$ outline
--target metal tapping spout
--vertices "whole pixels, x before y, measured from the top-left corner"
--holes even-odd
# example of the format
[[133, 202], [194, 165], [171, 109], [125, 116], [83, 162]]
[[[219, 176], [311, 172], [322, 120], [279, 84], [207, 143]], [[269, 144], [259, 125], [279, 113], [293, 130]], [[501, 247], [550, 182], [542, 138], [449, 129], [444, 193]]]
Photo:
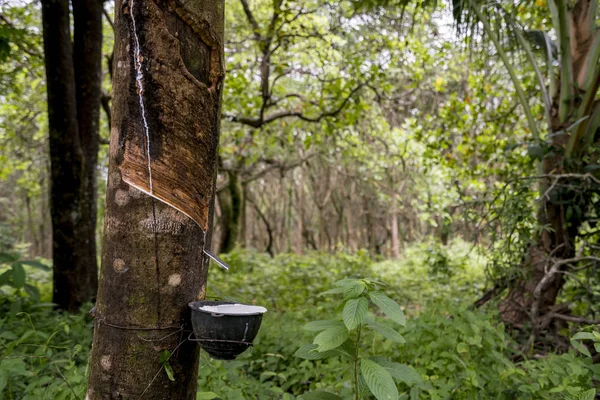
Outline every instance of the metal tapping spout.
[[204, 250], [204, 253], [210, 258], [218, 264], [219, 266], [228, 271], [230, 268], [230, 266], [217, 256], [211, 252], [207, 250]]

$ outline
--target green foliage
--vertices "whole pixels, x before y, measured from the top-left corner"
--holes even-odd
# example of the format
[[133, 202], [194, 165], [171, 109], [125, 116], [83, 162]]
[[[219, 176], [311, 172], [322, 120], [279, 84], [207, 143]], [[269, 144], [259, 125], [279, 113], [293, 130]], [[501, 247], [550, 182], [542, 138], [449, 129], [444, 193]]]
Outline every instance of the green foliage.
[[[362, 380], [368, 389], [378, 400], [391, 399], [398, 399], [398, 391], [392, 375], [388, 370], [390, 366], [394, 369], [395, 364], [390, 364], [383, 358], [384, 364], [380, 365], [381, 359], [374, 358], [373, 361], [361, 355], [365, 334], [362, 329], [367, 328], [380, 334], [385, 338], [397, 343], [405, 343], [404, 338], [393, 328], [375, 321], [376, 316], [368, 313], [370, 301], [378, 310], [398, 325], [405, 326], [405, 317], [399, 305], [394, 301], [378, 290], [384, 285], [379, 282], [367, 279], [344, 279], [334, 283], [335, 288], [324, 293], [327, 294], [343, 294], [341, 319], [343, 323], [338, 320], [315, 321], [306, 325], [304, 329], [310, 331], [321, 331], [314, 339], [312, 345], [304, 345], [296, 352], [294, 356], [307, 360], [321, 359], [336, 356], [340, 356], [353, 366], [354, 370], [353, 381], [355, 399], [361, 395], [360, 383]], [[407, 366], [401, 366], [402, 369], [411, 369]], [[312, 397], [317, 398], [313, 391]], [[360, 364], [360, 376], [358, 370]]]
[[22, 311], [14, 315], [10, 311], [13, 303], [4, 296], [0, 296], [0, 361], [0, 398], [32, 400], [44, 398], [61, 399], [80, 399], [84, 397], [87, 383], [87, 366], [92, 337], [92, 322], [86, 313], [71, 315], [53, 311], [52, 304], [32, 302], [30, 298], [23, 299]]
[[26, 268], [33, 268], [45, 272], [49, 272], [50, 268], [41, 262], [36, 260], [22, 260], [18, 254], [10, 253], [0, 253], [0, 293], [2, 293], [2, 286], [9, 289], [8, 294], [12, 294], [13, 298], [10, 310], [12, 316], [21, 311], [22, 299], [24, 295], [29, 296], [35, 302], [40, 302], [40, 292], [37, 286], [34, 284], [26, 282], [27, 275]]
[[[209, 293], [219, 292], [234, 295], [241, 301], [265, 305], [269, 308], [253, 347], [236, 360], [228, 362], [211, 359], [202, 351], [198, 380], [198, 399], [350, 399], [355, 393], [354, 374], [357, 334], [361, 332], [358, 367], [360, 395], [367, 399], [372, 391], [381, 396], [393, 395], [390, 376], [401, 399], [573, 399], [590, 395], [600, 371], [587, 356], [580, 357], [573, 352], [515, 361], [515, 347], [494, 314], [469, 311], [469, 301], [474, 298], [472, 286], [483, 282], [483, 262], [471, 257], [464, 259], [464, 266], [445, 282], [430, 274], [424, 245], [406, 249], [404, 258], [395, 262], [372, 263], [363, 255], [336, 255], [314, 254], [302, 256], [284, 254], [273, 258], [245, 251], [224, 256], [232, 267], [229, 273], [211, 268]], [[0, 297], [0, 387], [0, 398], [21, 399], [53, 398], [78, 399], [85, 393], [87, 365], [92, 333], [92, 322], [85, 312], [71, 315], [55, 312], [49, 304], [36, 302], [29, 296], [22, 297], [22, 312], [11, 315], [10, 309], [16, 297], [7, 290]], [[49, 298], [48, 273], [26, 265], [27, 282], [40, 286], [42, 300]], [[445, 248], [451, 259], [463, 255], [467, 248], [458, 242]], [[335, 347], [340, 340], [336, 334], [314, 343], [317, 337], [328, 330], [345, 333], [346, 341]], [[589, 343], [594, 333], [576, 335], [573, 341]], [[363, 274], [382, 277], [387, 287], [372, 279], [358, 279]], [[370, 312], [363, 316], [358, 304], [367, 301]], [[161, 359], [167, 375], [169, 353], [165, 352]], [[404, 313], [408, 316], [405, 329], [398, 322]], [[405, 309], [398, 309], [389, 299], [398, 299]], [[347, 304], [357, 305], [351, 312], [344, 313]], [[323, 343], [326, 351], [317, 351]]]

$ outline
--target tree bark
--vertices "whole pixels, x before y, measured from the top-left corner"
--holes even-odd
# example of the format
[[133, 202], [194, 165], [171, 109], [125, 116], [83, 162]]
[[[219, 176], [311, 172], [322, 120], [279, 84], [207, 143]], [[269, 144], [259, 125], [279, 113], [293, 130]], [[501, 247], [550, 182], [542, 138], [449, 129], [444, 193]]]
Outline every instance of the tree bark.
[[[95, 313], [95, 327], [87, 399], [195, 399], [199, 350], [195, 342], [189, 340], [189, 301], [204, 298], [208, 264], [202, 250], [210, 245], [210, 227], [213, 213], [222, 82], [224, 4], [222, 0], [188, 1], [116, 0], [113, 123], [110, 142], [109, 167], [100, 285]], [[191, 195], [184, 190], [190, 190], [199, 202], [174, 204], [169, 195], [189, 200]], [[172, 382], [166, 374], [161, 354], [169, 354], [168, 363], [175, 377]], [[181, 161], [197, 163], [187, 169]], [[183, 181], [172, 181], [179, 175]], [[169, 207], [153, 197], [175, 207]]]
[[99, 123], [102, 88], [102, 30], [103, 0], [72, 0], [74, 28], [73, 59], [77, 110], [78, 132], [84, 157], [80, 206], [82, 217], [85, 222], [81, 227], [87, 255], [87, 273], [93, 281], [93, 295], [91, 299], [95, 298], [97, 287], [97, 277], [98, 273], [96, 239], [97, 217], [97, 176], [99, 141]]
[[[53, 301], [59, 308], [76, 312], [83, 303], [94, 299], [97, 287], [97, 268], [95, 242], [95, 172], [97, 157], [97, 146], [93, 147], [94, 134], [98, 128], [97, 114], [92, 108], [99, 108], [99, 101], [94, 103], [94, 90], [100, 83], [100, 65], [95, 60], [101, 52], [101, 24], [97, 23], [98, 6], [95, 2], [76, 3], [75, 30], [76, 52], [80, 60], [74, 66], [73, 49], [71, 44], [69, 4], [68, 0], [43, 0], [42, 5], [42, 18], [47, 85], [51, 174], [50, 204], [53, 236]], [[78, 117], [78, 98], [82, 102], [81, 111], [82, 115]], [[80, 125], [87, 135], [82, 141]], [[98, 11], [101, 19], [101, 3]], [[90, 160], [85, 159], [90, 154]]]

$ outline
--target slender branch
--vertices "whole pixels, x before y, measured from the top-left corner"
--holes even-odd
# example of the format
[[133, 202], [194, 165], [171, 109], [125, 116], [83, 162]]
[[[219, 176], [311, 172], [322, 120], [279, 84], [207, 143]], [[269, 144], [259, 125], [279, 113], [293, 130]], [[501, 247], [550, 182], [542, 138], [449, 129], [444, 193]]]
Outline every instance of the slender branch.
[[572, 316], [556, 313], [550, 313], [545, 316], [549, 319], [558, 319], [570, 322], [577, 323], [592, 325], [596, 325], [600, 324], [600, 320], [594, 320], [581, 317]]
[[249, 7], [247, 0], [240, 0], [241, 3], [245, 14], [252, 28], [253, 32], [254, 35], [257, 40], [262, 40], [262, 38], [260, 32], [260, 28]]
[[319, 115], [315, 117], [310, 117], [299, 111], [284, 110], [282, 111], [276, 112], [263, 118], [259, 118], [253, 119], [254, 118], [241, 117], [230, 115], [224, 115], [225, 118], [232, 122], [240, 123], [254, 128], [258, 128], [283, 118], [291, 117], [295, 117], [307, 122], [319, 122], [325, 118], [336, 116], [338, 114], [342, 111], [353, 95], [367, 84], [362, 83], [353, 89], [337, 108], [328, 111], [324, 111]]
[[107, 21], [111, 27], [114, 33], [114, 24], [110, 16], [106, 10], [107, 9], [103, 9], [103, 14]]
[[[293, 169], [300, 166], [316, 155], [316, 153], [311, 153], [294, 162], [289, 164], [278, 163], [274, 163], [255, 174], [241, 181], [242, 186], [252, 182], [262, 177], [270, 172], [275, 170], [279, 170], [283, 172]], [[217, 193], [220, 193], [227, 189], [227, 186], [224, 186], [217, 189]], [[227, 169], [221, 168], [220, 171], [224, 171]]]

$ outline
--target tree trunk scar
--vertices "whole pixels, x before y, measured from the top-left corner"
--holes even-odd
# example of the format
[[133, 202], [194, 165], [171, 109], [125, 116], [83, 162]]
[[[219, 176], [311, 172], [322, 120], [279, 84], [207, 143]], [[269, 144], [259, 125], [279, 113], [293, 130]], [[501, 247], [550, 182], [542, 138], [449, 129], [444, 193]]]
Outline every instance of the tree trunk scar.
[[153, 192], [152, 171], [151, 166], [150, 143], [150, 137], [148, 123], [146, 117], [146, 111], [143, 97], [144, 93], [143, 82], [143, 76], [142, 67], [143, 57], [141, 53], [140, 43], [137, 31], [136, 23], [134, 15], [135, 12], [134, 7], [134, 0], [130, 0], [130, 13], [132, 24], [132, 29], [134, 40], [134, 61], [136, 72], [136, 83], [141, 115], [144, 127], [144, 131], [146, 138], [146, 149], [149, 179], [150, 196]]

